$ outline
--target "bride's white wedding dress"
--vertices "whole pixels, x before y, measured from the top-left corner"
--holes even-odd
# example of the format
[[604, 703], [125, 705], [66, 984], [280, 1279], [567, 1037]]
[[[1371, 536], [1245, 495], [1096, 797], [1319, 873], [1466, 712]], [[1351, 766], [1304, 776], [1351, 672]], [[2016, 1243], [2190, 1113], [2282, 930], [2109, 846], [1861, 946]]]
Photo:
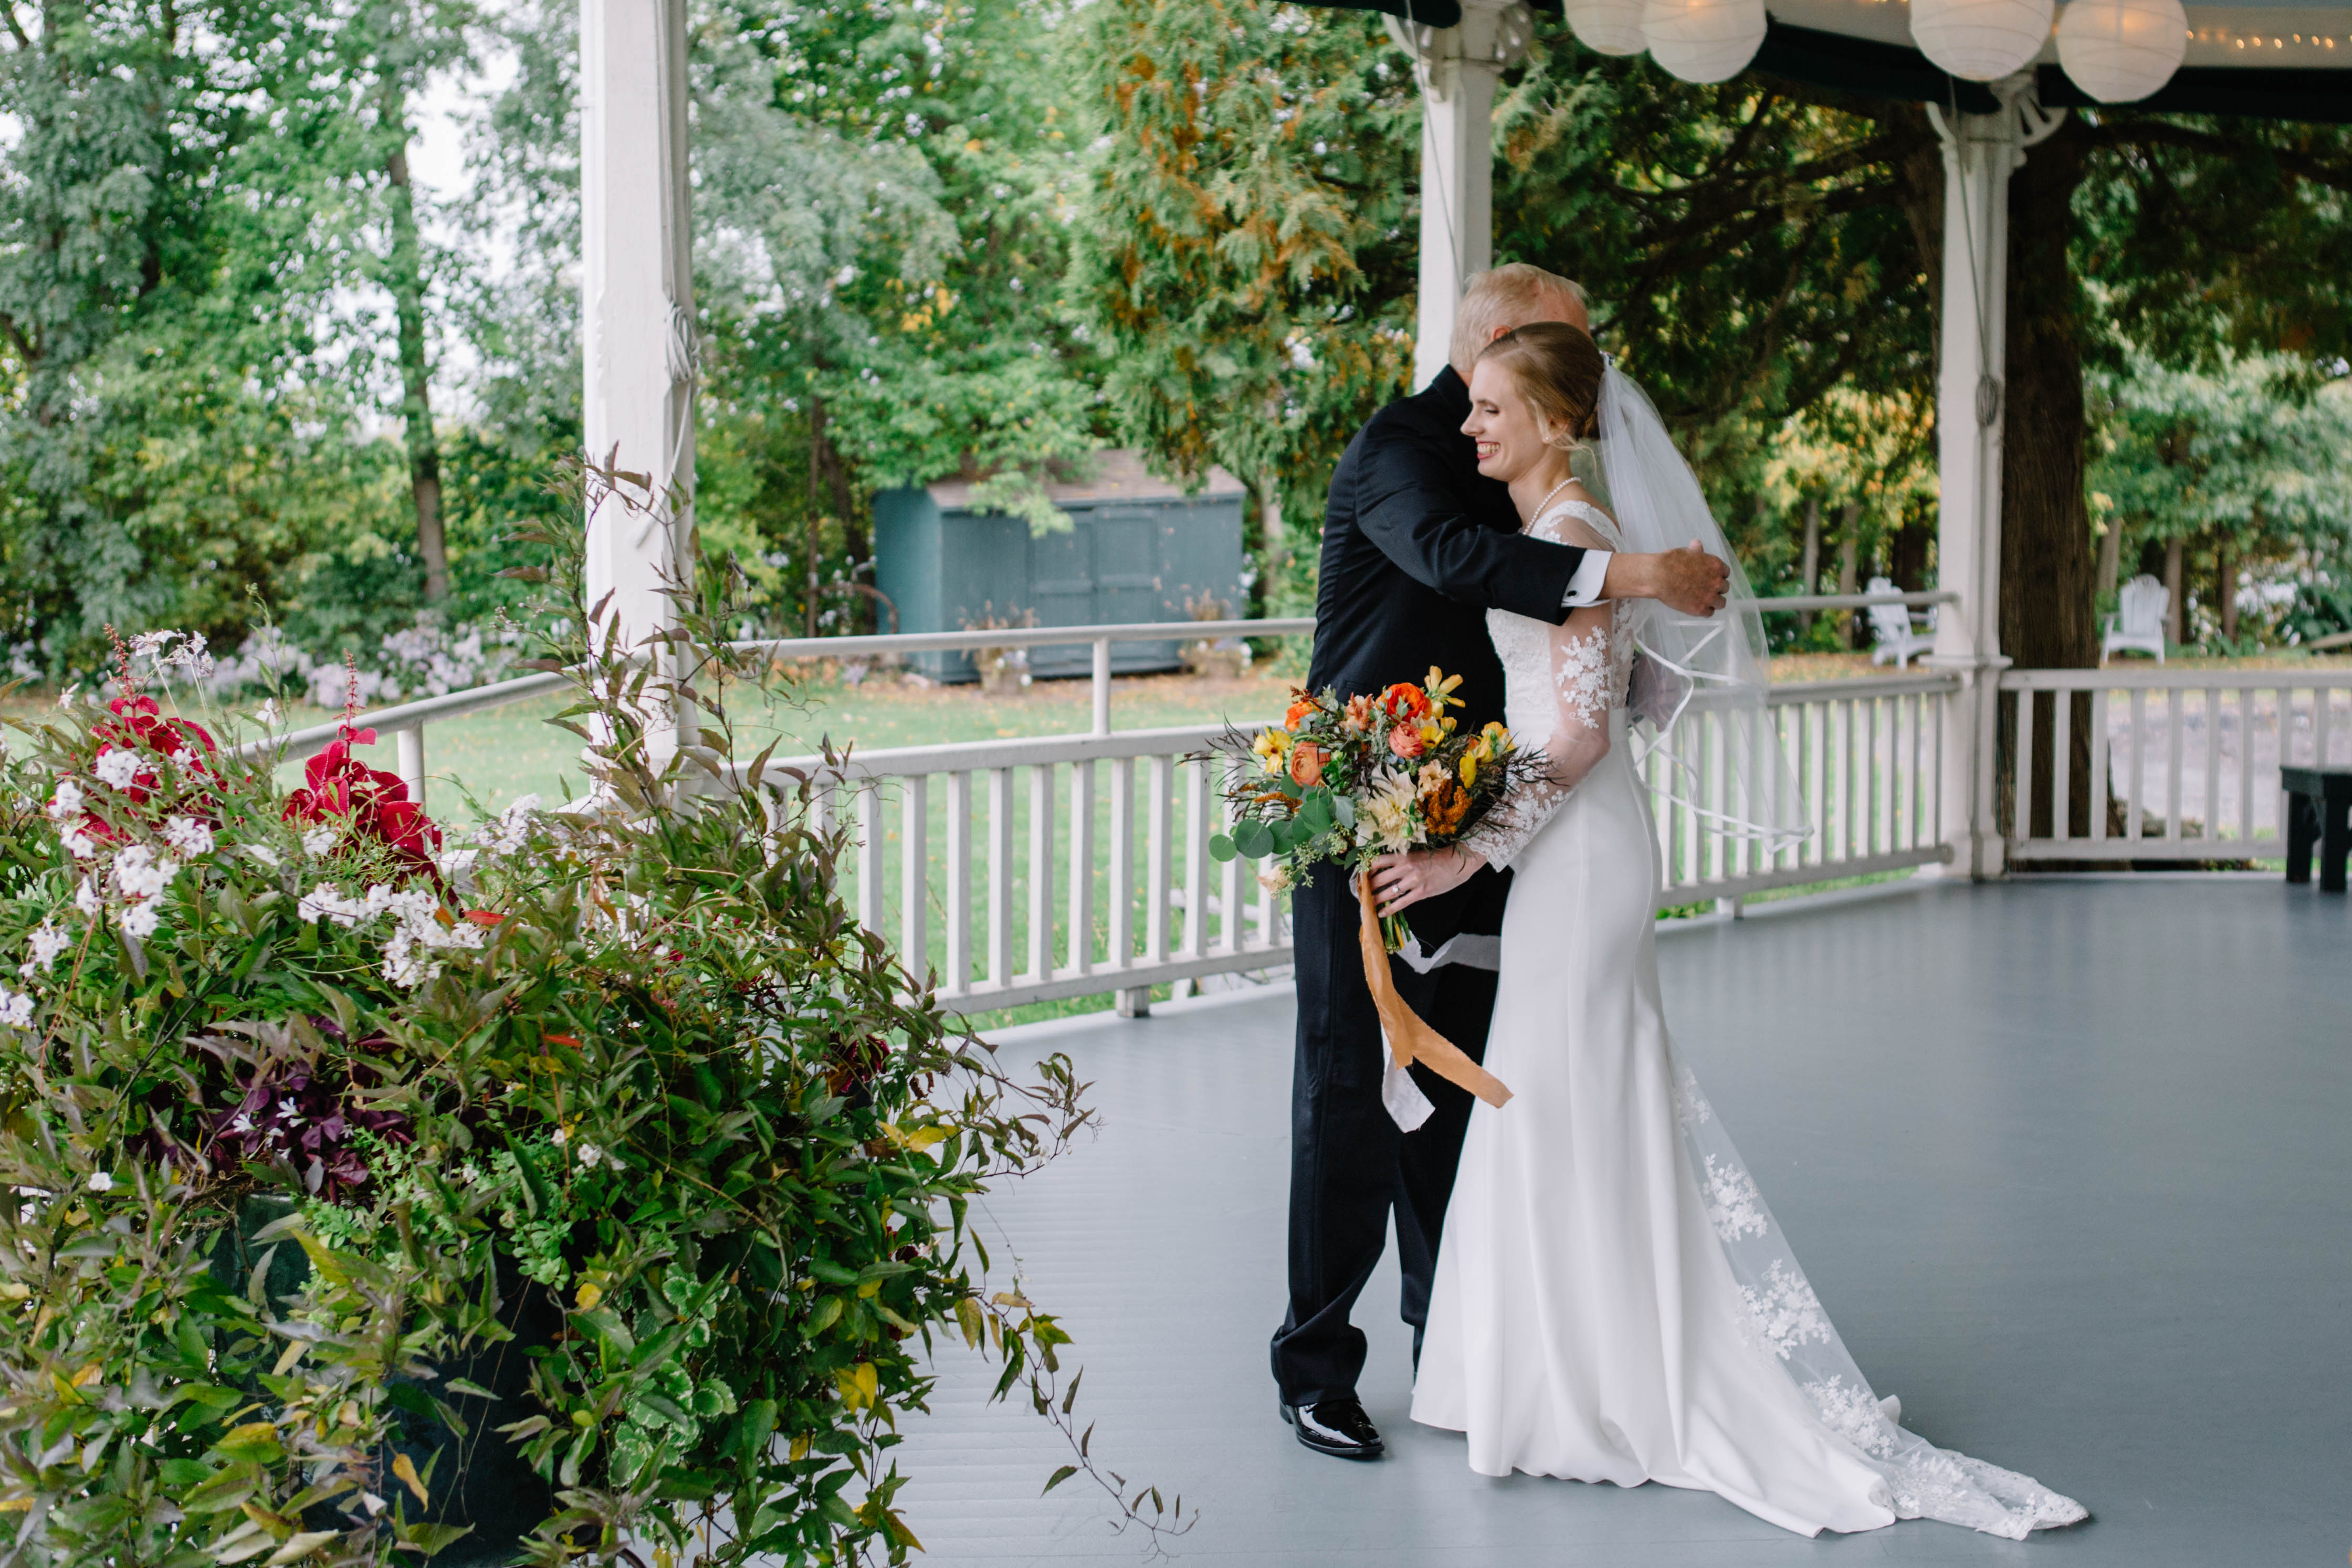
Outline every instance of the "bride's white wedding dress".
[[[1515, 1093], [1504, 1108], [1475, 1107], [1445, 1225], [1412, 1413], [1417, 1421], [1465, 1433], [1475, 1470], [1709, 1490], [1769, 1521], [1801, 1533], [1864, 1531], [1922, 1516], [2013, 1538], [2085, 1518], [2084, 1507], [2023, 1477], [1933, 1446], [1896, 1426], [1854, 1365], [1665, 1028], [1654, 946], [1657, 852], [1647, 799], [1624, 739], [1632, 614], [1622, 603], [1576, 612], [1561, 628], [1496, 610], [1488, 623], [1507, 679], [1507, 719], [1515, 736], [1545, 741], [1558, 784], [1522, 790], [1485, 825], [1481, 848], [1515, 870], [1486, 1063]], [[1551, 507], [1529, 530], [1544, 538], [1610, 548], [1617, 538], [1606, 513], [1572, 499]]]

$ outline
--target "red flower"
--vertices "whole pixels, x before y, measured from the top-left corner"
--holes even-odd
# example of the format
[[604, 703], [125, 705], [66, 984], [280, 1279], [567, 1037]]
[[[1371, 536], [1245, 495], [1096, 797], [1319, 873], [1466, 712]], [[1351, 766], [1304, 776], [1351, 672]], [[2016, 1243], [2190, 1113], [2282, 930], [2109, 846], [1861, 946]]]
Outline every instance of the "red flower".
[[1426, 716], [1431, 709], [1425, 692], [1418, 685], [1401, 683], [1387, 687], [1379, 699], [1379, 707], [1391, 718], [1396, 720], [1417, 720]]
[[383, 843], [416, 872], [435, 875], [433, 854], [441, 843], [441, 831], [408, 797], [405, 783], [397, 775], [366, 766], [352, 756], [352, 746], [374, 744], [374, 729], [354, 731], [346, 720], [341, 737], [310, 759], [305, 769], [306, 786], [290, 791], [282, 815], [287, 821], [344, 821], [353, 835]]
[[[108, 706], [114, 717], [93, 725], [90, 736], [99, 743], [91, 765], [113, 752], [149, 753], [159, 758], [186, 756], [185, 771], [201, 777], [211, 774], [205, 759], [216, 749], [215, 740], [203, 727], [184, 719], [162, 717], [154, 698], [134, 694], [114, 698]], [[152, 766], [142, 760], [128, 785], [115, 793], [132, 806], [146, 806], [162, 788], [161, 761]], [[120, 841], [121, 835], [93, 810], [82, 818], [81, 829], [92, 837], [107, 842]], [[211, 820], [210, 802], [200, 789], [171, 804]]]

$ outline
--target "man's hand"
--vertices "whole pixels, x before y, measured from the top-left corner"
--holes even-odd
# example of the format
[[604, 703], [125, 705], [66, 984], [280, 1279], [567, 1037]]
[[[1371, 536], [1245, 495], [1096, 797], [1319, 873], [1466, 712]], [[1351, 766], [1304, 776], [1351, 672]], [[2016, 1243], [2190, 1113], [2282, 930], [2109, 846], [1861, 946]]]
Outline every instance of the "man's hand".
[[1655, 598], [1679, 612], [1706, 618], [1726, 606], [1728, 584], [1728, 570], [1725, 563], [1706, 553], [1696, 538], [1685, 549], [1653, 554], [1615, 554], [1611, 557], [1601, 592], [1606, 600]]
[[1439, 850], [1423, 850], [1381, 855], [1370, 863], [1379, 915], [1384, 918], [1415, 903], [1450, 892], [1486, 866], [1484, 856], [1456, 846]]

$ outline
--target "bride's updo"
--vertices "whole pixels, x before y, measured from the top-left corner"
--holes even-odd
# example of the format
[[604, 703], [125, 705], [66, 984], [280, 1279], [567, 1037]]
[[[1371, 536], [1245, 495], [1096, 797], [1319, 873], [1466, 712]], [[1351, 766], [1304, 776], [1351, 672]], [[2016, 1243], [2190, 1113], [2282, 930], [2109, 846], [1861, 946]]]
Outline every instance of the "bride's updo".
[[1480, 363], [1492, 363], [1506, 371], [1538, 414], [1564, 429], [1548, 443], [1560, 450], [1577, 450], [1599, 433], [1596, 412], [1606, 363], [1590, 333], [1569, 323], [1545, 321], [1523, 325], [1493, 340], [1478, 358]]

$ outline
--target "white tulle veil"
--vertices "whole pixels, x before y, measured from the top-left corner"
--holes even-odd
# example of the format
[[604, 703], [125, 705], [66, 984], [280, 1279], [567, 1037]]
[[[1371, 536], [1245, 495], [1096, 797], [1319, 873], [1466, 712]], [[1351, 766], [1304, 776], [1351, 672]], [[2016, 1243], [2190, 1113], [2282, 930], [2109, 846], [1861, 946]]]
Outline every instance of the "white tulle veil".
[[1617, 368], [1612, 356], [1604, 373], [1598, 408], [1598, 484], [1616, 520], [1622, 550], [1634, 553], [1664, 552], [1697, 542], [1729, 568], [1727, 607], [1706, 619], [1682, 614], [1655, 600], [1636, 601], [1634, 635], [1643, 658], [1631, 706], [1653, 727], [1636, 740], [1639, 761], [1663, 757], [1665, 768], [1649, 770], [1670, 798], [1696, 813], [1711, 830], [1779, 847], [1810, 836], [1810, 822], [1769, 708], [1769, 661], [1758, 601], [1696, 477], [1645, 393]]

